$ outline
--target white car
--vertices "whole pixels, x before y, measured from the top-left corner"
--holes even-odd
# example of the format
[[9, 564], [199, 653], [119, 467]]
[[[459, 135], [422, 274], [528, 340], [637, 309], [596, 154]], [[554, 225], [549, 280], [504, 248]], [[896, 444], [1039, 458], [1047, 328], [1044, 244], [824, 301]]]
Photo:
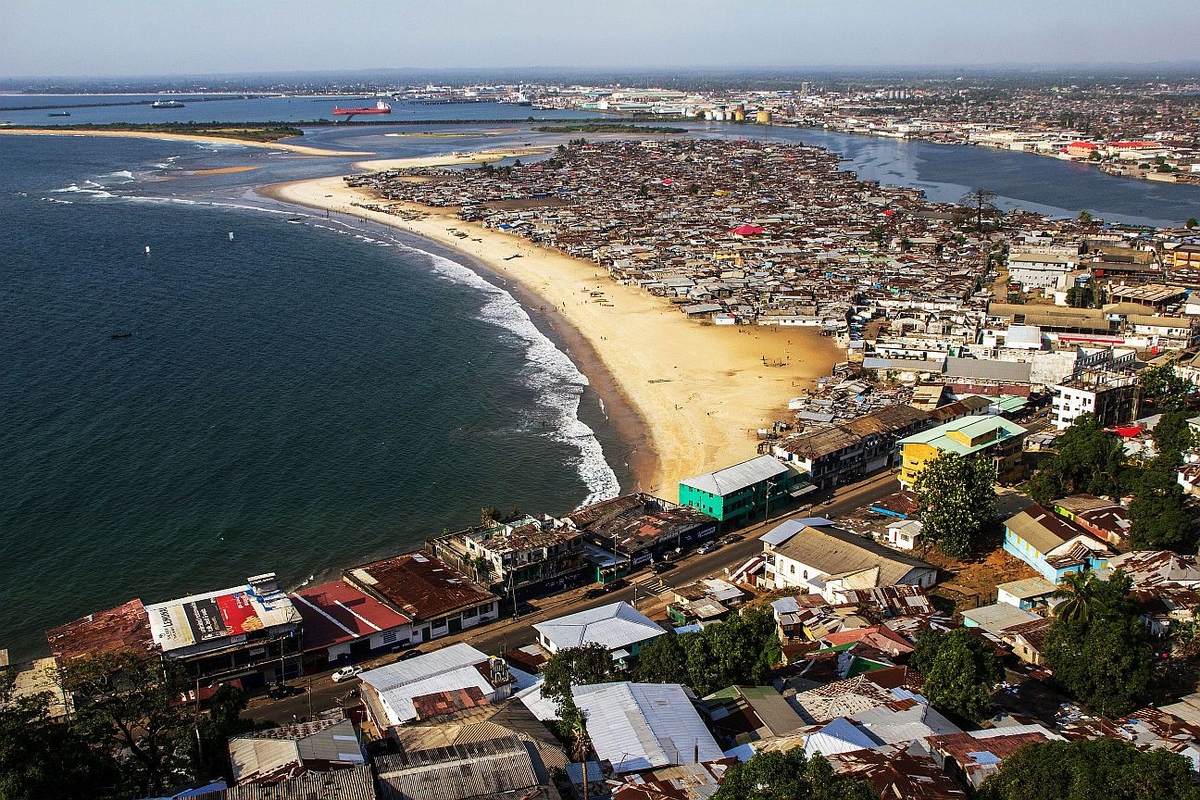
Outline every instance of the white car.
[[357, 677], [363, 671], [361, 667], [355, 666], [347, 666], [334, 671], [331, 677], [334, 682], [339, 682]]

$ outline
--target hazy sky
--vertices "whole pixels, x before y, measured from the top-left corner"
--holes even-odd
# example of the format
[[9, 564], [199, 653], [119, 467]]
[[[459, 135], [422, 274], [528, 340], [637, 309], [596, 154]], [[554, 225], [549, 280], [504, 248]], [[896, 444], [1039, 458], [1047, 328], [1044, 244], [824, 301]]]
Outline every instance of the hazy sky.
[[1042, 64], [1200, 62], [1200, 0], [1154, 0], [1134, 4], [1104, 0], [1068, 3], [979, 0], [769, 0], [737, 2], [710, 0], [390, 0], [209, 0], [1, 0], [0, 5], [0, 73], [3, 77], [152, 75], [276, 71], [467, 67], [781, 67]]

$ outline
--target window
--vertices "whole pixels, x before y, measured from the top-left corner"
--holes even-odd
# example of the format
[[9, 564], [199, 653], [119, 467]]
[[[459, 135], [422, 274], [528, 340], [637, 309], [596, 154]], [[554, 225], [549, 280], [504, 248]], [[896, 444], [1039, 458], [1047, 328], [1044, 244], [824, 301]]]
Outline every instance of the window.
[[790, 566], [790, 574], [794, 575], [796, 571], [795, 565], [793, 564], [791, 565]]

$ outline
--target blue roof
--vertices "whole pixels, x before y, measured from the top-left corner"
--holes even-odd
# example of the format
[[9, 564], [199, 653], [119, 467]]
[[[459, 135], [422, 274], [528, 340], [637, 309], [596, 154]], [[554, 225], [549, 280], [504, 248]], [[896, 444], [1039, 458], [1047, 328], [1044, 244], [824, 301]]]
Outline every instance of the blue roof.
[[781, 545], [805, 527], [821, 527], [834, 525], [833, 521], [822, 517], [807, 517], [787, 520], [760, 537], [760, 541], [776, 546]]

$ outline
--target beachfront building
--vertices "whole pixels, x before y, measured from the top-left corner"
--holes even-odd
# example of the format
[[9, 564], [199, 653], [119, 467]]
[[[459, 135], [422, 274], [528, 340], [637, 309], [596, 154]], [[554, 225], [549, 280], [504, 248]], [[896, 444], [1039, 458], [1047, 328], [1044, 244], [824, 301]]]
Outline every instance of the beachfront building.
[[1056, 429], [1062, 431], [1070, 427], [1077, 418], [1085, 414], [1094, 414], [1102, 427], [1109, 427], [1130, 421], [1135, 416], [1136, 386], [1136, 376], [1102, 370], [1085, 370], [1064, 382], [1053, 386], [1052, 410]]
[[322, 584], [304, 587], [289, 595], [304, 622], [304, 654], [305, 672], [325, 670], [338, 663], [353, 663], [386, 651], [407, 645], [412, 636], [412, 619], [394, 610], [343, 581], [335, 580]]
[[515, 520], [474, 527], [433, 539], [426, 545], [435, 555], [452, 564], [498, 594], [522, 597], [548, 590], [578, 585], [586, 580], [586, 563], [583, 557], [585, 539], [579, 532], [548, 516], [537, 518], [527, 515]]
[[765, 557], [764, 572], [758, 580], [760, 587], [769, 591], [787, 588], [798, 588], [824, 597], [832, 603], [834, 594], [847, 589], [864, 589], [900, 585], [934, 586], [937, 581], [937, 569], [930, 564], [898, 552], [872, 540], [846, 531], [821, 518], [787, 520], [761, 537]]
[[274, 572], [248, 578], [244, 585], [145, 606], [153, 642], [164, 655], [183, 663], [191, 680], [205, 684], [240, 678], [245, 688], [259, 687], [268, 683], [299, 677], [302, 673], [301, 664], [303, 619], [287, 594], [279, 589]]
[[711, 517], [689, 506], [683, 506], [643, 493], [633, 493], [585, 506], [560, 519], [567, 529], [577, 531], [586, 541], [589, 562], [595, 571], [588, 574], [589, 578], [603, 582], [629, 573], [654, 561], [668, 560], [677, 554], [715, 536], [719, 525]]
[[996, 415], [965, 417], [908, 437], [899, 441], [901, 467], [898, 479], [903, 489], [911, 489], [920, 473], [928, 463], [947, 452], [963, 456], [985, 453], [992, 459], [999, 477], [1012, 472], [1022, 452], [1022, 444], [1027, 433], [1026, 428]]
[[738, 527], [754, 519], [769, 516], [771, 509], [780, 510], [788, 500], [800, 496], [815, 487], [808, 481], [805, 473], [768, 455], [764, 455], [717, 471], [705, 473], [680, 481], [679, 488], [680, 504], [692, 507], [718, 520], [726, 528]]
[[411, 644], [417, 644], [459, 632], [499, 618], [499, 597], [440, 559], [424, 553], [408, 553], [383, 559], [343, 571], [343, 581], [412, 620]]

